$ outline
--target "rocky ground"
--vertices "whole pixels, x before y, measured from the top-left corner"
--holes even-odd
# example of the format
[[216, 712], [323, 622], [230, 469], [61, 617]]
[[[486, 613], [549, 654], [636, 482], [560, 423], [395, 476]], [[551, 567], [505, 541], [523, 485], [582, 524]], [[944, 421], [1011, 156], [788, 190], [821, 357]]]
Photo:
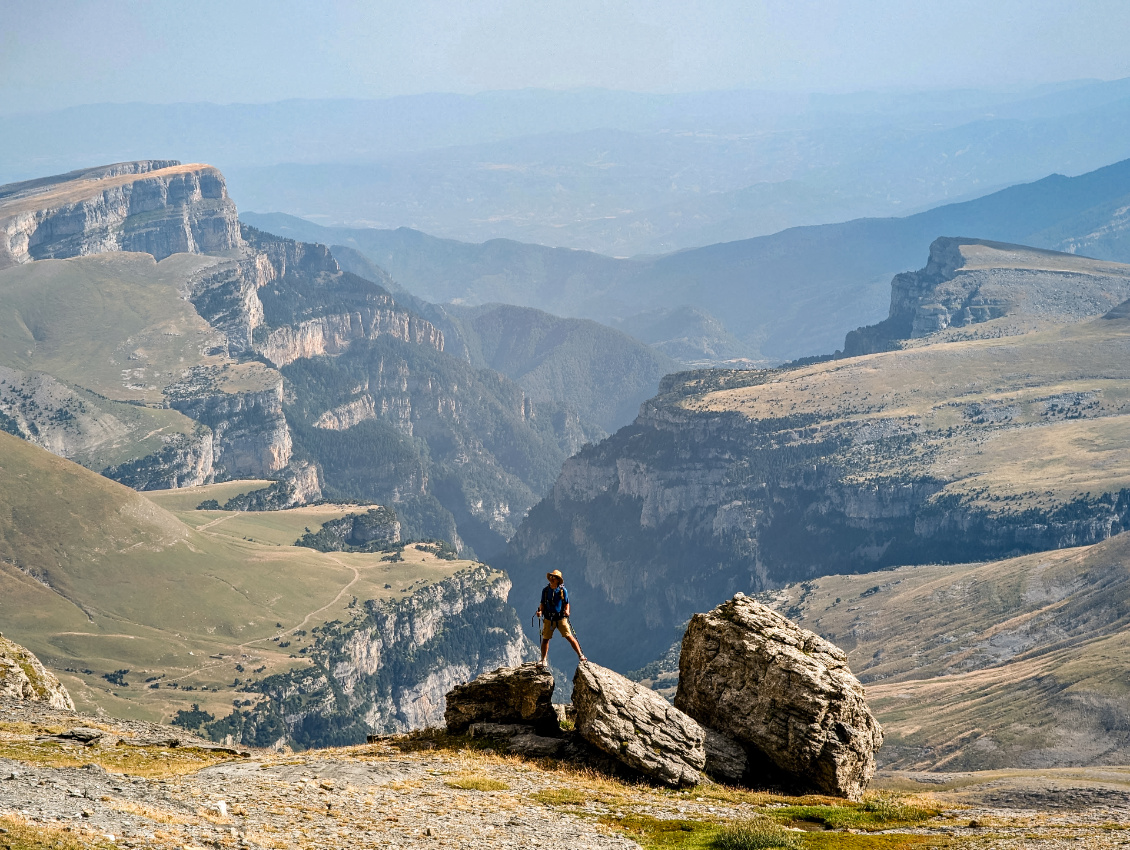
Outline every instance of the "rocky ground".
[[797, 797], [708, 785], [679, 791], [638, 784], [547, 760], [527, 760], [494, 752], [486, 741], [430, 733], [383, 739], [367, 746], [293, 754], [216, 748], [175, 729], [73, 714], [32, 704], [0, 703], [0, 850], [46, 847], [263, 848], [453, 847], [471, 849], [503, 847], [608, 848], [625, 847], [708, 847], [722, 824], [750, 819], [779, 825], [795, 847], [842, 848], [953, 847], [1013, 848], [1108, 847], [1130, 845], [1130, 768], [1097, 768], [1035, 773], [1018, 771], [979, 774], [883, 773], [860, 805], [825, 797]]

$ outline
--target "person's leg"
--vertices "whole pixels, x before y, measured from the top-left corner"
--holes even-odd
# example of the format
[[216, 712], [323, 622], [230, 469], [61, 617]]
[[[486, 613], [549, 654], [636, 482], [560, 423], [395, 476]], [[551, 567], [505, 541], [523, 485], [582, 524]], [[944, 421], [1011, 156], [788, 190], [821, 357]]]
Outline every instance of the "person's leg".
[[574, 636], [570, 635], [566, 638], [577, 654], [579, 659], [583, 661], [587, 660], [582, 651], [577, 640]]
[[543, 621], [541, 636], [541, 657], [540, 664], [545, 665], [546, 663], [549, 644], [551, 638], [554, 630], [554, 626], [553, 621], [547, 619]]
[[568, 620], [561, 620], [559, 623], [559, 630], [569, 643], [577, 654], [580, 660], [587, 660], [584, 655], [574, 634]]

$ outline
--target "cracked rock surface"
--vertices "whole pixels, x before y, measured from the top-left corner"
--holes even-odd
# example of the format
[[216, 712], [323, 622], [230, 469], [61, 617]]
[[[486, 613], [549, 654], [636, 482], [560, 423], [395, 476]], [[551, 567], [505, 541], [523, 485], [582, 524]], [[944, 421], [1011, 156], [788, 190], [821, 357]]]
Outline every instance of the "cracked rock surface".
[[699, 784], [706, 759], [704, 747], [705, 733], [699, 724], [651, 690], [608, 669], [584, 660], [577, 667], [572, 698], [576, 714], [576, 731], [589, 743], [628, 766], [651, 778], [673, 787]]
[[858, 799], [875, 773], [875, 751], [882, 745], [882, 730], [866, 704], [863, 687], [849, 669], [845, 652], [828, 641], [800, 627], [773, 610], [740, 593], [708, 613], [693, 615], [683, 638], [680, 660], [680, 675], [675, 705], [704, 725], [733, 738], [764, 763], [766, 759], [795, 783], [834, 795]]

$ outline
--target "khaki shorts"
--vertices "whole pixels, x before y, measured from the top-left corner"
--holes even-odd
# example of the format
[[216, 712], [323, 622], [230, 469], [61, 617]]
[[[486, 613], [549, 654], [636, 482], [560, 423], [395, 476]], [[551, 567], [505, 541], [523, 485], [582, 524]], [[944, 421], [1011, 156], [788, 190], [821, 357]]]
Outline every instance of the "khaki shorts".
[[543, 620], [541, 636], [542, 640], [550, 640], [555, 630], [559, 631], [563, 637], [567, 638], [574, 635], [569, 624], [568, 618], [563, 618], [558, 620], [553, 620], [547, 619]]

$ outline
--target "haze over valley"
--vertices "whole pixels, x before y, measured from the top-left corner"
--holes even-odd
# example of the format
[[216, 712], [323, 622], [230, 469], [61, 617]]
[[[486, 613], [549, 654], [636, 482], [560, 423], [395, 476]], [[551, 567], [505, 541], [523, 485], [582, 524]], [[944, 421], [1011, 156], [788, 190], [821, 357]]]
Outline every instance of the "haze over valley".
[[[977, 33], [952, 8], [887, 15], [847, 0], [817, 14], [807, 5], [721, 3], [694, 14], [675, 7], [492, 3], [444, 10], [332, 2], [317, 20], [297, 7], [208, 7], [215, 30], [196, 47], [149, 7], [129, 9], [118, 59], [92, 54], [86, 40], [108, 25], [90, 9], [18, 11], [11, 57], [36, 49], [74, 72], [31, 78], [11, 59], [0, 87], [0, 726], [0, 847], [496, 846], [523, 836], [575, 847], [1024, 847], [1061, 838], [1100, 848], [1130, 841], [1126, 623], [1130, 510], [1130, 60], [1113, 34], [1130, 18], [1122, 8], [986, 8]], [[1017, 36], [1021, 11], [1041, 25]]]

